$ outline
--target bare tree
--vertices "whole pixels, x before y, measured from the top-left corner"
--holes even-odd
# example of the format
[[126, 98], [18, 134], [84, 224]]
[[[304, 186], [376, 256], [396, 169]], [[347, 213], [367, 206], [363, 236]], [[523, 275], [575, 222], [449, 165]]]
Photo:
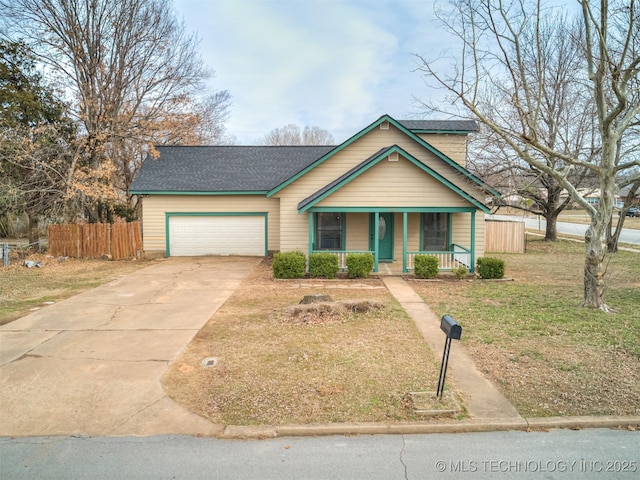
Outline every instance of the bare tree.
[[[583, 57], [581, 47], [576, 40], [578, 32], [568, 35], [567, 31], [575, 27], [569, 26], [565, 14], [544, 17], [535, 28], [523, 29], [521, 34], [522, 40], [521, 62], [526, 69], [524, 75], [530, 84], [539, 86], [539, 96], [536, 100], [537, 113], [529, 120], [536, 123], [536, 129], [544, 133], [546, 142], [554, 149], [568, 155], [585, 158], [597, 156], [597, 150], [593, 148], [593, 140], [597, 133], [593, 101], [584, 94], [584, 77], [580, 71], [580, 62]], [[483, 126], [480, 133], [472, 138], [473, 159], [470, 163], [473, 170], [504, 194], [504, 198], [513, 207], [542, 216], [546, 219], [545, 241], [557, 241], [557, 216], [570, 204], [571, 198], [555, 178], [523, 160], [501, 137], [492, 130]], [[515, 124], [519, 121], [518, 112], [503, 106], [505, 96], [511, 98], [513, 94], [508, 85], [502, 83], [488, 84], [478, 94], [478, 101], [493, 118], [498, 117], [505, 123]], [[575, 188], [592, 187], [594, 180], [587, 169], [583, 167], [574, 169], [567, 175]], [[538, 155], [539, 160], [554, 170], [566, 167], [561, 159], [551, 155]], [[522, 148], [525, 142], [519, 142]], [[537, 48], [528, 47], [536, 44]]]
[[334, 138], [328, 131], [316, 126], [305, 126], [302, 131], [297, 124], [289, 124], [280, 128], [276, 128], [263, 137], [258, 143], [262, 145], [333, 145], [335, 142]]
[[66, 209], [68, 192], [68, 179], [76, 163], [72, 160], [75, 150], [73, 145], [75, 126], [68, 114], [68, 106], [59, 100], [57, 94], [44, 80], [36, 67], [36, 61], [27, 45], [20, 42], [4, 42], [0, 40], [0, 177], [0, 216], [16, 214], [26, 214], [28, 218], [28, 229], [29, 243], [36, 243], [38, 239], [40, 218], [57, 216]]
[[[223, 125], [213, 125], [217, 121], [224, 122], [229, 104], [228, 92], [202, 100], [203, 82], [210, 74], [204, 66], [198, 51], [198, 39], [186, 32], [184, 25], [177, 21], [169, 1], [160, 0], [0, 0], [5, 17], [4, 26], [8, 34], [28, 40], [42, 63], [48, 64], [48, 69], [72, 95], [76, 116], [81, 125], [82, 153], [92, 170], [102, 177], [108, 172], [113, 176], [105, 182], [113, 188], [109, 194], [87, 195], [86, 177], [74, 178], [77, 194], [85, 199], [85, 210], [91, 220], [104, 220], [109, 205], [127, 193], [132, 179], [143, 158], [141, 152], [159, 138], [176, 143], [183, 136], [187, 141], [205, 134], [215, 134]], [[209, 121], [207, 128], [199, 123], [199, 119]]]
[[[545, 114], [543, 102], [545, 91], [542, 74], [547, 69], [543, 35], [545, 20], [554, 14], [553, 10], [544, 10], [540, 1], [458, 0], [453, 2], [454, 12], [446, 26], [457, 36], [461, 46], [461, 58], [454, 66], [454, 74], [447, 75], [437, 70], [436, 63], [423, 60], [421, 67], [430, 80], [447, 90], [473, 117], [484, 125], [510, 147], [517, 156], [541, 172], [555, 179], [591, 217], [591, 223], [585, 236], [585, 253], [583, 306], [610, 311], [604, 299], [607, 249], [607, 232], [611, 221], [616, 190], [616, 178], [622, 173], [640, 165], [637, 159], [626, 159], [619, 155], [620, 143], [629, 137], [628, 131], [637, 127], [640, 103], [633, 91], [640, 73], [640, 46], [639, 21], [636, 1], [602, 1], [577, 0], [583, 12], [578, 20], [579, 43], [583, 48], [578, 66], [582, 75], [569, 81], [582, 85], [585, 96], [594, 106], [597, 135], [574, 152], [568, 152], [554, 143], [540, 120]], [[602, 196], [598, 205], [592, 205], [579, 195], [569, 175], [577, 168], [587, 168], [596, 179]], [[503, 94], [490, 106], [483, 102], [483, 90], [487, 83]], [[551, 119], [558, 129], [566, 128], [572, 119]], [[575, 30], [569, 25], [558, 24], [564, 35], [571, 36]], [[534, 64], [525, 61], [532, 56], [536, 60]]]

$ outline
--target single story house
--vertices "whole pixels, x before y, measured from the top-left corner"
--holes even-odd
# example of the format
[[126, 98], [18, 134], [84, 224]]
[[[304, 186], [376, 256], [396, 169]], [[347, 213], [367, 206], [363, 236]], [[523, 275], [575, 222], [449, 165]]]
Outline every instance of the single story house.
[[[623, 188], [618, 192], [618, 197], [619, 199], [622, 203], [626, 202], [627, 198], [630, 194], [631, 190], [631, 186], [630, 185]], [[638, 190], [632, 198], [630, 204], [640, 203], [640, 190]]]
[[146, 158], [134, 180], [130, 193], [142, 195], [143, 246], [146, 256], [248, 255], [265, 256], [274, 251], [331, 252], [338, 255], [342, 269], [349, 252], [372, 252], [375, 272], [383, 262], [393, 263], [404, 272], [412, 271], [414, 255], [425, 253], [437, 256], [442, 271], [465, 265], [473, 271], [476, 259], [484, 254], [484, 214], [490, 211], [485, 202], [488, 194], [499, 195], [465, 168], [467, 136], [478, 129], [474, 121], [396, 120], [385, 114], [338, 146], [158, 146], [159, 158]]

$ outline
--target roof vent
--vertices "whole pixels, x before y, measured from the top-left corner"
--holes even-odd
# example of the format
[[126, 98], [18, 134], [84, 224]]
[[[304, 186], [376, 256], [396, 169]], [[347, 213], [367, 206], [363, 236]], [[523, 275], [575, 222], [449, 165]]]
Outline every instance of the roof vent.
[[399, 159], [398, 152], [393, 152], [388, 155], [388, 161], [393, 162], [397, 162]]
[[383, 130], [388, 130], [389, 128], [389, 122], [387, 121], [385, 121], [380, 124], [380, 129]]

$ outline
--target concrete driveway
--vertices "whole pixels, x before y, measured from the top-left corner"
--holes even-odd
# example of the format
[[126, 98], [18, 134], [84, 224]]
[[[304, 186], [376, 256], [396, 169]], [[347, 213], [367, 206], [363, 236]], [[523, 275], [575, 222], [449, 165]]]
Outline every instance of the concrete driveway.
[[259, 258], [217, 257], [165, 259], [107, 284], [47, 307], [0, 327], [0, 436], [74, 435], [139, 435], [166, 433], [216, 434], [219, 427], [179, 406], [166, 396], [160, 381], [168, 368], [199, 330], [229, 297], [245, 277], [259, 262]]

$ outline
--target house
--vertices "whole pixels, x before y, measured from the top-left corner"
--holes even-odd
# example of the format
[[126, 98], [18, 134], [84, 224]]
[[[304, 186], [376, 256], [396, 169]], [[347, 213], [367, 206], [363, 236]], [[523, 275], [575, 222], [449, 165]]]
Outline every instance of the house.
[[464, 168], [468, 135], [478, 129], [474, 121], [437, 121], [419, 120], [399, 121], [385, 114], [338, 146], [176, 146], [158, 147], [159, 159], [147, 158], [133, 182], [130, 193], [142, 195], [142, 219], [145, 256], [242, 255], [266, 256], [269, 252], [300, 250], [306, 253], [328, 251], [337, 254], [343, 269], [348, 252], [373, 252], [375, 272], [386, 262], [405, 272], [413, 270], [413, 257], [420, 252], [438, 256], [440, 269], [447, 270], [463, 264], [473, 271], [475, 259], [484, 254], [484, 214], [490, 211], [485, 204], [486, 192], [499, 195]]
[[[631, 191], [632, 186], [630, 185], [621, 189], [618, 193], [618, 197], [620, 202], [624, 204], [629, 196]], [[640, 190], [638, 190], [632, 198], [630, 202], [630, 204], [636, 204], [640, 203]]]

